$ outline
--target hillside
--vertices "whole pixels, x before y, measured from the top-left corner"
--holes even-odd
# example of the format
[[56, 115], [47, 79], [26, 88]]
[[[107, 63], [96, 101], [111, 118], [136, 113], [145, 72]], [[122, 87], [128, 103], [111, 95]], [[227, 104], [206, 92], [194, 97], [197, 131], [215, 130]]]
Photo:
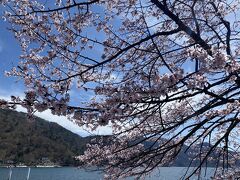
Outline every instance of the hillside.
[[83, 153], [87, 139], [79, 136], [67, 130], [56, 123], [48, 122], [42, 119], [38, 118], [34, 121], [30, 121], [26, 119], [26, 114], [10, 110], [4, 110], [0, 109], [0, 163], [4, 163], [9, 162], [17, 163], [22, 162], [29, 165], [38, 164], [47, 159], [58, 164], [63, 165], [74, 165], [75, 163], [73, 156]]
[[[46, 121], [42, 119], [37, 117], [34, 121], [27, 120], [25, 113], [18, 112], [11, 110], [6, 110], [0, 109], [0, 165], [5, 164], [16, 164], [23, 163], [27, 165], [40, 165], [47, 161], [48, 163], [51, 162], [63, 166], [70, 166], [77, 165], [78, 162], [74, 160], [74, 157], [83, 153], [86, 147], [86, 144], [94, 138], [101, 138], [100, 136], [90, 137], [86, 137], [84, 138], [67, 130], [61, 126], [55, 123]], [[167, 164], [165, 166], [188, 166], [192, 159], [191, 154], [195, 154], [195, 149], [194, 151], [191, 147], [187, 153], [185, 151], [189, 146], [184, 145], [178, 156], [173, 163]], [[212, 152], [211, 154], [212, 161], [208, 162], [208, 166], [213, 166], [217, 163], [218, 155]], [[192, 166], [195, 166], [199, 164], [198, 160], [192, 161]], [[151, 146], [152, 142], [145, 142], [145, 146], [146, 148]], [[108, 138], [106, 138], [110, 136], [104, 136], [104, 142], [109, 144]], [[208, 143], [204, 145], [205, 149], [210, 147]], [[237, 164], [239, 165], [240, 163], [238, 160]]]

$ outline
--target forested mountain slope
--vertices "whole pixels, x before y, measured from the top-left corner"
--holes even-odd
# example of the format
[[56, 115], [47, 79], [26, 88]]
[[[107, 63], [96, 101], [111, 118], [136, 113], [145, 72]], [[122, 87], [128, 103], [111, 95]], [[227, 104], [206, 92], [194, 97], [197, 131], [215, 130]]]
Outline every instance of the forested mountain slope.
[[26, 119], [26, 114], [10, 110], [6, 110], [0, 109], [0, 160], [3, 164], [9, 161], [16, 163], [22, 162], [28, 164], [35, 164], [39, 163], [44, 159], [48, 159], [53, 162], [57, 163], [61, 165], [71, 165], [75, 163], [73, 156], [75, 156], [83, 153], [83, 152], [87, 139], [79, 136], [67, 130], [59, 125], [55, 123], [49, 122], [37, 117], [34, 121], [30, 121]]
[[[26, 113], [18, 112], [11, 110], [6, 110], [0, 109], [0, 164], [16, 164], [23, 163], [27, 165], [42, 165], [46, 159], [53, 163], [64, 166], [78, 165], [78, 161], [75, 160], [74, 157], [83, 153], [86, 148], [86, 144], [90, 142], [94, 138], [100, 139], [102, 136], [96, 136], [82, 137], [70, 131], [55, 123], [46, 121], [37, 117], [31, 121], [26, 118]], [[196, 152], [191, 147], [187, 152], [188, 146], [184, 145], [174, 162], [166, 165], [167, 166], [188, 166], [190, 163], [193, 156]], [[208, 166], [215, 166], [218, 158], [216, 153], [211, 153], [210, 157], [213, 159], [206, 164]], [[144, 144], [146, 149], [152, 146], [152, 142], [145, 142]], [[197, 166], [200, 162], [197, 160], [193, 160], [191, 166]], [[103, 136], [105, 143], [109, 143], [108, 138], [112, 136]], [[203, 148], [210, 148], [209, 143], [204, 143]]]

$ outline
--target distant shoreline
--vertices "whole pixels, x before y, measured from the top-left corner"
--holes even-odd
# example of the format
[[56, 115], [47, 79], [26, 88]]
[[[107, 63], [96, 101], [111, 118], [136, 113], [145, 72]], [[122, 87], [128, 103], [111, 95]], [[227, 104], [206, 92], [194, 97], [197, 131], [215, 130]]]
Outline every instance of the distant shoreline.
[[20, 166], [16, 165], [17, 166], [13, 165], [4, 166], [6, 165], [1, 166], [0, 164], [0, 168], [54, 168], [69, 167], [75, 167], [73, 166], [61, 166], [57, 165], [49, 166], [38, 165], [34, 166], [28, 166], [18, 165]]

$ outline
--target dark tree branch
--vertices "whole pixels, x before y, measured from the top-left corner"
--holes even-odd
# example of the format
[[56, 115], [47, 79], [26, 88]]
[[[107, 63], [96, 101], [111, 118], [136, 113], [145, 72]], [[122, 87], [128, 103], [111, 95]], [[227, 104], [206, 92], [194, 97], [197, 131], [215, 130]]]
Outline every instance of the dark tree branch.
[[211, 57], [212, 55], [211, 47], [196, 33], [189, 27], [182, 22], [177, 15], [176, 15], [171, 11], [168, 8], [166, 4], [165, 5], [160, 2], [158, 1], [160, 0], [151, 0], [151, 2], [157, 6], [160, 9], [179, 26], [179, 30], [180, 29], [190, 36], [197, 44], [199, 44]]

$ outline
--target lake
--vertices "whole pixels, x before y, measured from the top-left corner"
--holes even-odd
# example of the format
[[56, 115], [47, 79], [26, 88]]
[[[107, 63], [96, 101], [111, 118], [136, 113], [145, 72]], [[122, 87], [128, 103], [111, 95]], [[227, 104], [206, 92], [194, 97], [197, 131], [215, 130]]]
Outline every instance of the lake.
[[[73, 168], [75, 167], [63, 167], [61, 168], [31, 168], [31, 172], [30, 175], [29, 180], [99, 180], [103, 179], [103, 173], [99, 171], [87, 171], [83, 169]], [[181, 177], [184, 173], [186, 169], [187, 168], [181, 167], [161, 167], [153, 173], [149, 177], [145, 178], [148, 180], [176, 180], [181, 178]], [[26, 179], [28, 172], [28, 168], [12, 168], [12, 175], [11, 180], [26, 180]], [[0, 168], [0, 180], [8, 180], [9, 174], [9, 168]], [[202, 176], [201, 180], [209, 180], [212, 178], [210, 178], [213, 174], [214, 169], [210, 168], [208, 168], [206, 175]], [[197, 177], [193, 177], [192, 180], [197, 179]], [[127, 178], [130, 179], [134, 179], [132, 178]]]

